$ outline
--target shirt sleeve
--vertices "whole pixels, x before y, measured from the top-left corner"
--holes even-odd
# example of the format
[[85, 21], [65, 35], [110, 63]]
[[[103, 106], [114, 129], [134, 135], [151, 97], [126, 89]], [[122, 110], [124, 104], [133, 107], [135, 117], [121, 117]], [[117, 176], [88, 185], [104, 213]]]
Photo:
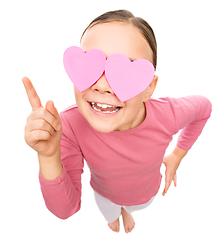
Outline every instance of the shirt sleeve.
[[206, 97], [202, 96], [194, 95], [196, 96], [192, 96], [176, 99], [170, 99], [170, 101], [173, 112], [175, 119], [175, 123], [177, 131], [182, 130], [178, 138], [177, 146], [184, 150], [189, 150], [197, 139], [201, 133], [208, 119], [210, 118], [212, 109], [212, 104]]
[[45, 202], [47, 208], [56, 216], [62, 219], [67, 219], [81, 209], [81, 190], [82, 186], [81, 181], [81, 175], [83, 172], [84, 163], [82, 154], [79, 147], [77, 143], [73, 132], [67, 119], [63, 113], [61, 113], [62, 127], [61, 152], [61, 159], [63, 167], [63, 171], [61, 176], [54, 180], [46, 180], [39, 173], [39, 178], [42, 192]]

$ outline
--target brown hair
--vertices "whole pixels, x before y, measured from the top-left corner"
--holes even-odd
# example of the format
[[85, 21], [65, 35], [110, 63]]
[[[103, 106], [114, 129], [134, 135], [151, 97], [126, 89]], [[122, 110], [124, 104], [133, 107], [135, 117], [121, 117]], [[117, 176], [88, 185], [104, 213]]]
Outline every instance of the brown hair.
[[116, 11], [110, 11], [103, 14], [93, 20], [88, 26], [83, 33], [81, 39], [86, 31], [88, 29], [100, 23], [105, 23], [114, 21], [118, 21], [132, 23], [135, 27], [139, 29], [142, 34], [147, 41], [153, 53], [153, 64], [156, 70], [157, 62], [157, 45], [155, 36], [153, 30], [149, 24], [143, 19], [139, 17], [135, 17], [130, 11], [124, 10], [118, 10]]

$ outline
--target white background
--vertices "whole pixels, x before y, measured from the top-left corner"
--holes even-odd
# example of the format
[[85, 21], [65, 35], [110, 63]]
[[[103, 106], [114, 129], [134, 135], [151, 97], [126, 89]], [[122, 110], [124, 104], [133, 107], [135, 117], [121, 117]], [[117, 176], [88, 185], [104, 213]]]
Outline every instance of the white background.
[[[213, 240], [218, 239], [218, 210], [217, 175], [218, 159], [217, 155], [218, 113], [217, 87], [218, 81], [217, 73], [218, 66], [217, 1], [185, 0], [181, 1], [143, 0], [126, 1], [121, 0], [99, 1], [94, 0], [88, 1], [23, 0], [15, 1], [6, 0], [0, 2], [0, 77], [1, 131], [0, 220], [0, 239], [34, 239], [47, 240], [92, 238], [97, 239], [147, 239], [151, 240], [162, 239], [208, 239]], [[164, 178], [159, 192], [153, 204], [145, 210], [134, 214], [136, 226], [132, 233], [125, 234], [122, 225], [120, 234], [112, 232], [96, 207], [93, 196], [93, 192], [89, 184], [90, 173], [86, 165], [82, 180], [83, 184], [82, 209], [68, 220], [59, 220], [46, 209], [41, 193], [38, 180], [38, 170], [37, 154], [24, 142], [24, 128], [27, 117], [31, 110], [22, 82], [22, 77], [27, 76], [31, 79], [43, 103], [51, 99], [59, 111], [74, 103], [73, 87], [64, 70], [62, 62], [63, 53], [66, 48], [73, 45], [78, 45], [82, 32], [93, 19], [104, 12], [119, 9], [126, 9], [131, 11], [137, 16], [143, 17], [152, 27], [156, 35], [158, 46], [158, 57], [157, 74], [159, 78], [158, 86], [153, 97], [177, 97], [195, 94], [200, 94], [209, 98], [213, 105], [213, 112], [200, 137], [183, 161], [178, 170], [178, 188], [172, 186], [165, 197], [161, 196], [164, 186]], [[177, 135], [166, 152], [168, 153], [175, 147]], [[161, 170], [164, 176], [164, 166]]]

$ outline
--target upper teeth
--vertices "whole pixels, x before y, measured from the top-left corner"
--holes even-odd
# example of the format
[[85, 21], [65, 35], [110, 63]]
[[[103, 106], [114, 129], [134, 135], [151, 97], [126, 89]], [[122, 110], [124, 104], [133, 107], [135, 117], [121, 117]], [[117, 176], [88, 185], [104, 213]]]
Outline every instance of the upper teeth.
[[[105, 104], [96, 103], [97, 105], [98, 106], [102, 108], [106, 108], [113, 107], [113, 106]], [[93, 102], [92, 104], [94, 104]]]

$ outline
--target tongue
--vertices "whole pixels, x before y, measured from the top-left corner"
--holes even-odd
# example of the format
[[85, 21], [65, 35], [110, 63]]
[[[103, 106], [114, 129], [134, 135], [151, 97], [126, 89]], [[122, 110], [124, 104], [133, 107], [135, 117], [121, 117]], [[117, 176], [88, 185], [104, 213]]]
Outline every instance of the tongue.
[[94, 106], [98, 109], [102, 111], [115, 111], [117, 107], [113, 106], [115, 107], [109, 107], [105, 108], [99, 107], [95, 102]]

